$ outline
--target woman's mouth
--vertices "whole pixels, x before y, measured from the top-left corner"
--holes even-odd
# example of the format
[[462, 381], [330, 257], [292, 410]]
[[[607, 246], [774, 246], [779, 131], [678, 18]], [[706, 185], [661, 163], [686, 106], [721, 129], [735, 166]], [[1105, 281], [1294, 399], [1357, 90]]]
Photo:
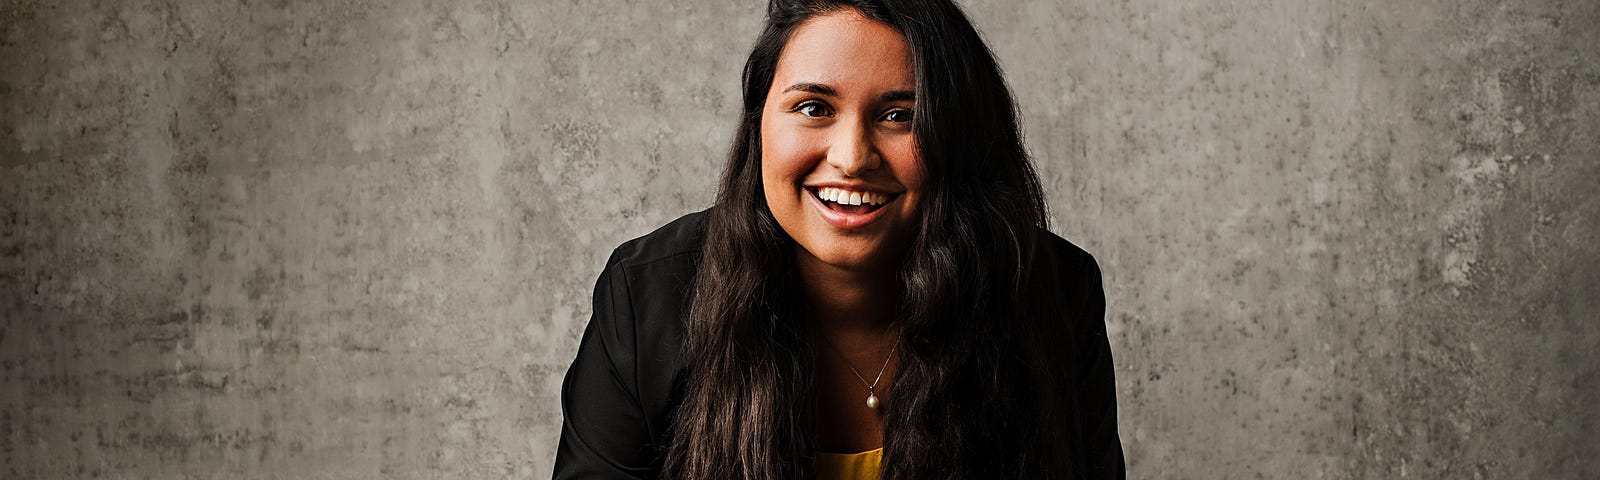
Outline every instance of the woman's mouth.
[[898, 194], [858, 191], [829, 187], [806, 187], [823, 218], [835, 227], [849, 229], [858, 228], [871, 223], [878, 217], [884, 206], [896, 199]]
[[892, 200], [892, 195], [872, 192], [859, 192], [829, 187], [810, 187], [806, 189], [827, 207], [832, 210], [850, 214], [862, 214], [869, 213], [878, 209]]

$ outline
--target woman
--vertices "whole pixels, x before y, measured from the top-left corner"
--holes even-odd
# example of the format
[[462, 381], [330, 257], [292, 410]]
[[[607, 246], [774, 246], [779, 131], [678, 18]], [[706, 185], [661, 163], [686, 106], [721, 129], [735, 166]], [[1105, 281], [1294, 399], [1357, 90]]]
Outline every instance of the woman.
[[1122, 478], [1123, 462], [1116, 429], [1114, 389], [1098, 267], [1088, 254], [1046, 230], [1042, 191], [1019, 138], [1012, 100], [991, 54], [961, 11], [947, 0], [776, 0], [744, 71], [743, 114], [715, 204], [616, 249], [596, 285], [594, 313], [563, 387], [564, 425], [555, 468], [557, 478], [787, 479], [792, 478]]

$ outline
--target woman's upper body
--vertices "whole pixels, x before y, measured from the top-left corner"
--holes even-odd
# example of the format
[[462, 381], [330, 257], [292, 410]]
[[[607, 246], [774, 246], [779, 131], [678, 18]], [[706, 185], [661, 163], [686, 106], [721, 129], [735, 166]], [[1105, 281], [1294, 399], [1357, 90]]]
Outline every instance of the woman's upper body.
[[[682, 397], [684, 370], [685, 315], [704, 240], [706, 211], [684, 216], [643, 237], [626, 242], [614, 251], [595, 285], [593, 313], [561, 391], [564, 420], [555, 467], [555, 479], [659, 479], [668, 442], [672, 440], [673, 413]], [[1045, 233], [1037, 263], [1042, 271], [1054, 276], [1071, 311], [1055, 312], [1059, 322], [1072, 322], [1073, 342], [1059, 346], [1063, 363], [1075, 365], [1070, 387], [1078, 413], [1078, 420], [1058, 426], [1082, 440], [1072, 452], [1083, 478], [1123, 478], [1124, 465], [1116, 421], [1116, 406], [1111, 354], [1103, 323], [1104, 299], [1098, 266], [1088, 253], [1056, 235]]]
[[1088, 254], [1048, 232], [1043, 189], [1022, 144], [1014, 103], [993, 56], [961, 9], [949, 0], [771, 0], [765, 25], [744, 67], [742, 112], [713, 207], [618, 248], [595, 287], [595, 314], [564, 385], [565, 424], [556, 466], [560, 478], [798, 479], [830, 474], [838, 454], [880, 451], [853, 466], [889, 479], [1060, 478], [1120, 478], [1122, 466], [1115, 424], [1114, 385], [1103, 323], [1104, 301], [1097, 267]]

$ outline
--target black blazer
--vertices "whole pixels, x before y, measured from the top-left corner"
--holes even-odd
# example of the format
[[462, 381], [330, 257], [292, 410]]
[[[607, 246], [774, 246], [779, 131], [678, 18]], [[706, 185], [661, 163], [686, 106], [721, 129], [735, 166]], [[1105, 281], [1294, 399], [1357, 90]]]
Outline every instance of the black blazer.
[[[684, 377], [682, 353], [687, 305], [705, 228], [705, 211], [681, 217], [647, 235], [628, 241], [615, 249], [595, 285], [592, 316], [562, 387], [563, 426], [554, 466], [555, 479], [652, 479], [658, 476], [669, 438], [670, 414], [679, 398], [677, 387]], [[1099, 269], [1090, 254], [1051, 233], [1045, 243], [1054, 257], [1063, 287], [1081, 291], [1084, 324], [1075, 326], [1078, 403], [1081, 445], [1079, 462], [1090, 478], [1124, 478], [1124, 461], [1117, 431], [1115, 391], [1110, 352], [1103, 321], [1104, 301]]]

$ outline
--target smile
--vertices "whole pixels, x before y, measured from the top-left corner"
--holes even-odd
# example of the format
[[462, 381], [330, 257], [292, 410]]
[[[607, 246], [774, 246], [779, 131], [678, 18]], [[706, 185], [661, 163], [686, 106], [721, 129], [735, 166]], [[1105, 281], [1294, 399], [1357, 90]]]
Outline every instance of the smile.
[[811, 202], [823, 219], [836, 228], [845, 229], [856, 229], [869, 225], [881, 217], [884, 207], [898, 198], [899, 194], [853, 190], [831, 187], [805, 187]]

